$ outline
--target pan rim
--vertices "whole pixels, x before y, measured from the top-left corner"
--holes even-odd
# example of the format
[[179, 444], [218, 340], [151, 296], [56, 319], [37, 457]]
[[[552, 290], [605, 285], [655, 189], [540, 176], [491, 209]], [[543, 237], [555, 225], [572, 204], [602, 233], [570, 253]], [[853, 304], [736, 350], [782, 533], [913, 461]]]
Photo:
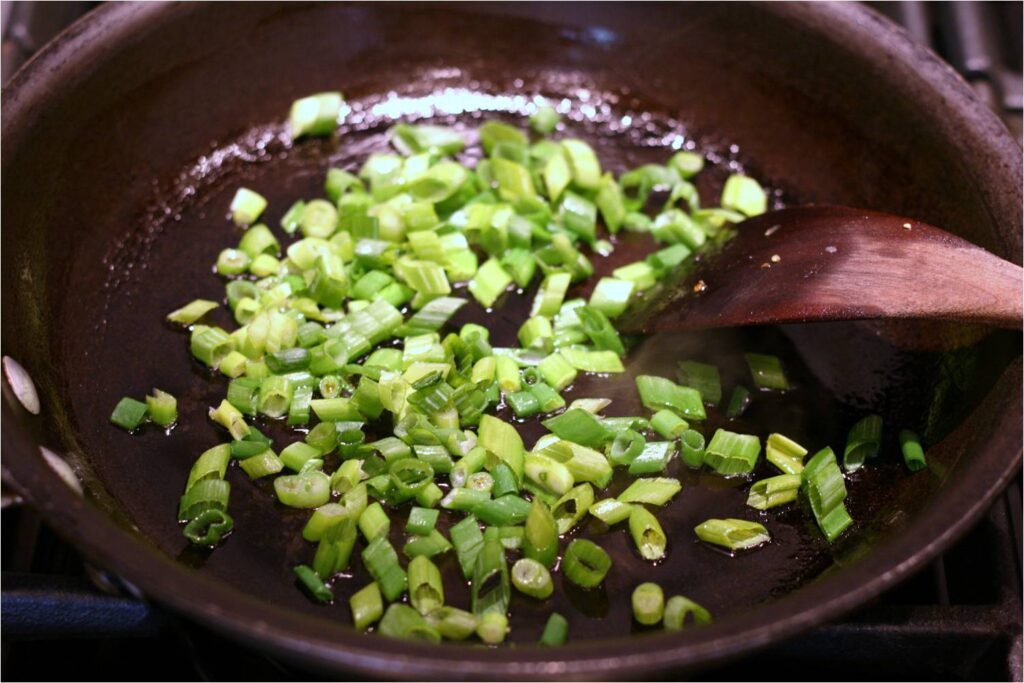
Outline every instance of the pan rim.
[[[1008, 457], [985, 450], [994, 468], [972, 488], [950, 484], [942, 506], [929, 506], [903, 531], [856, 564], [859, 571], [871, 578], [852, 583], [852, 590], [838, 594], [831, 587], [838, 577], [832, 576], [743, 615], [733, 616], [681, 639], [668, 635], [582, 643], [554, 650], [526, 647], [479, 650], [456, 645], [428, 646], [363, 637], [339, 623], [311, 619], [264, 602], [178, 564], [74, 494], [48, 467], [39, 467], [38, 447], [6, 401], [3, 410], [4, 473], [35, 501], [42, 516], [94, 561], [109, 568], [160, 602], [224, 631], [268, 644], [286, 654], [326, 666], [340, 666], [376, 676], [582, 677], [607, 676], [714, 662], [821, 623], [869, 600], [935, 557], [974, 524], [1021, 465], [1020, 447]], [[176, 11], [173, 5], [111, 3], [82, 18], [23, 66], [3, 92], [5, 143], [42, 100], [41, 94], [64, 85], [70, 77], [59, 68], [70, 52], [109, 49], [141, 23], [152, 22], [158, 13]], [[1003, 126], [958, 76], [934, 54], [910, 44], [901, 30], [861, 7], [812, 4], [772, 9], [812, 26], [819, 22], [837, 23], [852, 34], [851, 40], [876, 44], [908, 68], [916, 68], [936, 89], [945, 83], [950, 108], [977, 126], [978, 138]], [[1020, 174], [1020, 150], [1004, 131], [986, 143], [990, 154]], [[999, 428], [1018, 430], [1013, 410], [1006, 409], [1000, 417]], [[1020, 377], [1019, 359], [1006, 369], [999, 383]], [[308, 628], [326, 623], [335, 625], [328, 630]], [[906, 542], [915, 533], [925, 541]]]

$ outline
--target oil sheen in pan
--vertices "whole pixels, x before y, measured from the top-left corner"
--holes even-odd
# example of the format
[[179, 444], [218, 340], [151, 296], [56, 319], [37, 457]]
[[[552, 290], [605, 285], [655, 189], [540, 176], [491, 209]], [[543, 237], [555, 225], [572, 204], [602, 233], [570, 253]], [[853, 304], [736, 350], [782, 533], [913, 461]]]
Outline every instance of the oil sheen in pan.
[[[68, 387], [80, 450], [94, 455], [95, 472], [125, 519], [163, 551], [244, 591], [313, 616], [348, 622], [347, 597], [370, 580], [360, 562], [334, 582], [335, 605], [315, 605], [297, 588], [290, 567], [311, 560], [315, 548], [299, 537], [309, 513], [276, 505], [270, 481], [251, 482], [235, 467], [229, 473], [236, 530], [228, 542], [211, 553], [188, 548], [173, 515], [190, 466], [199, 453], [225, 438], [204, 414], [223, 397], [226, 382], [190, 359], [186, 334], [162, 322], [165, 313], [194, 298], [221, 296], [224, 282], [211, 271], [218, 252], [238, 239], [225, 214], [236, 186], [251, 186], [270, 200], [265, 222], [274, 228], [294, 199], [321, 196], [324, 173], [332, 165], [355, 171], [371, 151], [387, 149], [385, 131], [397, 116], [449, 124], [471, 133], [481, 120], [492, 116], [519, 123], [535, 101], [535, 93], [490, 94], [471, 85], [419, 97], [390, 94], [353, 101], [336, 138], [291, 145], [281, 125], [255, 128], [203, 155], [168, 187], [154, 187], [153, 202], [110, 253], [105, 264], [110, 275], [103, 297], [96, 297], [93, 334], [70, 338], [69, 357], [85, 358], [109, 379], [98, 384], [89, 373], [73, 378]], [[799, 587], [858, 550], [845, 540], [829, 548], [799, 505], [761, 513], [745, 507], [746, 483], [688, 471], [676, 459], [667, 474], [681, 478], [685, 489], [658, 515], [669, 537], [669, 556], [657, 566], [639, 559], [625, 529], [608, 530], [590, 518], [573, 534], [597, 540], [615, 561], [603, 587], [584, 592], [556, 575], [557, 593], [543, 604], [513, 592], [511, 641], [535, 641], [552, 610], [568, 617], [573, 640], [620, 635], [634, 630], [627, 596], [642, 581], [659, 581], [668, 596], [681, 593], [708, 607], [717, 616], [748, 608]], [[758, 393], [748, 413], [731, 428], [761, 436], [778, 430], [814, 450], [828, 445], [840, 450], [847, 426], [861, 414], [846, 406], [919, 414], [922, 406], [892, 401], [886, 388], [933, 364], [882, 346], [857, 361], [874, 382], [854, 394], [838, 394], [813, 372], [843, 344], [814, 344], [816, 331], [793, 337], [774, 327], [650, 338], [633, 351], [623, 377], [582, 376], [565, 397], [612, 397], [608, 415], [641, 414], [632, 378], [643, 371], [673, 377], [677, 360], [692, 358], [720, 365], [726, 393], [737, 383], [750, 384], [741, 355], [749, 350], [780, 355], [794, 388], [788, 393]], [[741, 167], [737, 148], [699, 144], [670, 116], [619, 108], [624, 96], [573, 86], [570, 97], [553, 99], [566, 118], [566, 133], [591, 140], [605, 168], [618, 174], [643, 163], [663, 163], [675, 149], [699, 149], [710, 161], [697, 183], [705, 204], [715, 204], [725, 177]], [[141, 395], [155, 386], [178, 395], [182, 420], [169, 436], [152, 429], [131, 437], [106, 422], [111, 408], [122, 395]], [[771, 530], [774, 542], [757, 551], [732, 558], [697, 543], [691, 530], [697, 523], [715, 515], [759, 519]], [[860, 473], [849, 485], [851, 514], [859, 521], [876, 517], [887, 481], [903, 476], [894, 459]], [[537, 285], [524, 292], [511, 292], [487, 321], [496, 344], [512, 345]], [[646, 237], [620, 236], [609, 259], [593, 258], [597, 277], [654, 247]], [[466, 608], [470, 595], [452, 556], [440, 559], [448, 603]], [[279, 449], [302, 435], [279, 424], [262, 424]], [[393, 516], [392, 542], [403, 545], [405, 510]], [[535, 419], [520, 425], [528, 447], [542, 431]], [[484, 312], [471, 302], [455, 322], [484, 319]], [[705, 433], [725, 424], [719, 412], [711, 411]], [[213, 321], [230, 328], [230, 316], [222, 309]], [[616, 478], [608, 493], [615, 495], [626, 483]], [[443, 514], [441, 528], [458, 518]], [[773, 473], [764, 464], [754, 478]], [[857, 526], [847, 536], [867, 531]]]

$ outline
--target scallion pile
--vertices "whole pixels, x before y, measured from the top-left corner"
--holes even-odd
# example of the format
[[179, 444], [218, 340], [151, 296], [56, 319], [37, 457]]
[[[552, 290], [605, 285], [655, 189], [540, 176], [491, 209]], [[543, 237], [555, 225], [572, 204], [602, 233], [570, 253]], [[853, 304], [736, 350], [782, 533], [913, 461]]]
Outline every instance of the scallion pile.
[[[703, 157], [688, 151], [616, 176], [602, 168], [595, 151], [583, 140], [556, 136], [560, 125], [556, 110], [541, 106], [530, 118], [531, 135], [508, 123], [487, 120], [478, 131], [485, 157], [471, 168], [453, 159], [465, 148], [464, 132], [433, 125], [395, 124], [388, 134], [395, 152], [373, 152], [357, 172], [333, 167], [326, 174], [323, 197], [299, 199], [286, 212], [277, 231], [260, 222], [268, 203], [256, 190], [239, 188], [228, 210], [241, 232], [236, 245], [223, 249], [213, 267], [227, 282], [222, 301], [196, 300], [166, 316], [187, 329], [192, 357], [226, 379], [226, 398], [208, 411], [225, 439], [202, 454], [192, 467], [177, 516], [190, 543], [214, 547], [232, 531], [226, 471], [233, 460], [253, 480], [271, 477], [278, 504], [311, 511], [302, 537], [315, 546], [311, 562], [294, 567], [298, 583], [316, 601], [331, 602], [338, 575], [360, 561], [374, 580], [356, 590], [349, 601], [356, 629], [374, 628], [388, 636], [436, 641], [477, 637], [490, 645], [506, 639], [511, 591], [542, 601], [554, 591], [553, 571], [585, 590], [599, 586], [615, 567], [601, 544], [585, 539], [562, 540], [589, 515], [629, 533], [640, 557], [652, 562], [665, 558], [669, 548], [656, 512], [681, 492], [680, 481], [662, 475], [673, 457], [728, 477], [753, 473], [763, 447], [759, 437], [720, 429], [707, 438], [698, 425], [724, 396], [717, 368], [694, 360], [681, 363], [679, 380], [649, 375], [636, 376], [636, 390], [649, 416], [603, 417], [607, 399], [578, 399], [567, 405], [563, 394], [582, 373], [623, 373], [627, 347], [613, 323], [634, 300], [736, 222], [766, 210], [767, 195], [752, 177], [730, 176], [719, 207], [704, 208], [691, 178], [703, 168]], [[807, 449], [775, 433], [766, 441], [767, 458], [781, 474], [752, 484], [749, 505], [758, 511], [794, 502], [802, 490], [829, 541], [849, 526], [842, 471], [827, 448], [803, 465]], [[501, 308], [504, 297], [540, 282], [515, 346], [498, 346], [485, 325], [450, 323], [470, 297], [485, 309]], [[682, 595], [665, 602], [660, 587], [643, 583], [632, 598], [638, 622], [676, 630], [688, 619], [706, 624], [711, 614]], [[288, 121], [293, 138], [333, 134], [343, 102], [340, 93], [323, 93], [295, 101]], [[595, 274], [592, 259], [612, 250], [619, 230], [648, 233], [661, 247], [597, 280], [587, 300], [572, 293]], [[697, 538], [736, 551], [765, 543], [771, 535], [760, 523], [740, 519], [710, 519], [696, 527]], [[175, 399], [159, 390], [145, 403], [126, 398], [113, 413], [113, 423], [132, 431], [148, 417], [166, 427], [177, 418]], [[436, 558], [451, 552], [473, 589], [470, 605], [448, 605]], [[842, 459], [848, 470], [876, 453], [881, 421], [857, 426]], [[777, 391], [790, 387], [777, 357], [747, 354], [754, 386]], [[515, 425], [495, 415], [504, 406], [518, 418], [538, 418], [549, 432], [528, 449]], [[540, 643], [557, 646], [567, 639], [568, 621], [553, 613]], [[258, 429], [271, 420], [295, 427], [295, 441], [275, 444]], [[236, 322], [231, 331], [201, 321], [224, 302]], [[616, 498], [606, 494], [615, 467], [625, 469], [635, 480]], [[408, 509], [401, 548], [388, 540], [396, 509]], [[737, 386], [727, 403], [730, 417], [741, 414], [751, 393]], [[903, 438], [908, 464], [924, 465], [916, 439]], [[649, 215], [656, 191], [665, 201]]]

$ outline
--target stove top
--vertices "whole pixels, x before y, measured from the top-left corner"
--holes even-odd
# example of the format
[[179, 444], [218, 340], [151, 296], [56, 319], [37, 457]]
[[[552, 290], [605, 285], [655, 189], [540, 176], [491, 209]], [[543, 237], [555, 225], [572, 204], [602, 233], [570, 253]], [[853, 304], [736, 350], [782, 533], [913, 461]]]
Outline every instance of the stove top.
[[[1021, 480], [1012, 483], [977, 527], [934, 563], [855, 613], [745, 658], [697, 674], [707, 680], [1022, 680], [1022, 615]], [[2, 514], [2, 586], [3, 624], [0, 678], [7, 680], [308, 680], [315, 674], [297, 670], [192, 623], [120, 593], [116, 580], [88, 565], [26, 508], [7, 507]], [[867, 3], [904, 26], [915, 39], [935, 49], [963, 74], [982, 98], [1002, 114], [1012, 135], [1022, 139], [1021, 3]], [[2, 82], [6, 82], [18, 66], [69, 22], [96, 5], [90, 2], [35, 3], [3, 1], [2, 6]]]

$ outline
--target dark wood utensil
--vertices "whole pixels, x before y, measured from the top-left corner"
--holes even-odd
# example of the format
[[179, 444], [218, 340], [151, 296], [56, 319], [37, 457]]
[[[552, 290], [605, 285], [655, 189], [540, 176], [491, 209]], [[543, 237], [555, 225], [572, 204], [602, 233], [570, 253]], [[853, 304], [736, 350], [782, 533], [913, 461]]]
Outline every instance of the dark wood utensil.
[[1023, 269], [962, 239], [930, 225], [890, 214], [839, 206], [811, 205], [772, 211], [736, 225], [736, 235], [718, 251], [702, 255], [692, 268], [665, 284], [663, 293], [647, 297], [647, 302], [626, 313], [617, 326], [626, 333], [700, 329], [756, 324], [887, 318], [931, 319], [990, 324], [1006, 328], [1022, 328]]

